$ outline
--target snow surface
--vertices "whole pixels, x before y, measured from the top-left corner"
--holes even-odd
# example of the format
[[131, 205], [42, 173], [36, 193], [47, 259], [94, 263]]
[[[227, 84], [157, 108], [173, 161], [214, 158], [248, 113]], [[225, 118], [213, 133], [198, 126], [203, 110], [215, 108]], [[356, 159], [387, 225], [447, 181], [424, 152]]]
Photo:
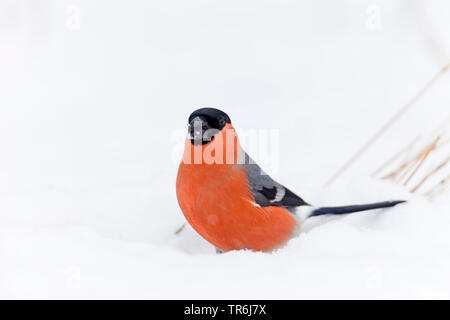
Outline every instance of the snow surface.
[[[1, 0], [0, 9], [0, 298], [241, 298], [257, 299], [330, 298], [450, 298], [450, 199], [448, 191], [431, 202], [421, 195], [410, 195], [404, 187], [370, 177], [370, 173], [419, 134], [428, 135], [448, 118], [450, 74], [445, 75], [397, 124], [332, 185], [324, 188], [325, 181], [379, 128], [405, 104], [449, 61], [450, 4], [444, 1], [332, 1], [208, 1], [204, 0], [134, 1], [25, 1]], [[408, 199], [409, 203], [391, 209], [338, 217], [316, 217], [306, 222], [299, 237], [291, 240], [284, 248], [270, 254], [241, 251], [217, 255], [212, 247], [188, 227], [177, 236], [173, 232], [185, 221], [175, 198], [175, 179], [187, 117], [194, 108], [217, 105], [228, 113], [237, 129], [279, 129], [278, 168], [271, 175], [314, 205], [341, 205], [391, 199]], [[379, 26], [370, 22], [377, 10], [380, 14]], [[80, 25], [70, 18], [79, 9]]]

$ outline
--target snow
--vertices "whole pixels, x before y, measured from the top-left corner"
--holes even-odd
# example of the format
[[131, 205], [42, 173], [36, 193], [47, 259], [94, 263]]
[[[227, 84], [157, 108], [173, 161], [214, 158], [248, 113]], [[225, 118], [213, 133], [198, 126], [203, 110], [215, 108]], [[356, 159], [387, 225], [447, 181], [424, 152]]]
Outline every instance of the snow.
[[[448, 119], [450, 74], [444, 75], [409, 112], [331, 186], [323, 185], [350, 156], [404, 105], [448, 62], [450, 43], [448, 36], [450, 5], [440, 1], [297, 1], [153, 1], [23, 1], [3, 0], [0, 5], [0, 227], [0, 298], [184, 298], [283, 299], [306, 298], [450, 298], [450, 199], [448, 191], [431, 201], [419, 194], [411, 195], [406, 188], [370, 176], [379, 166], [418, 135], [428, 136]], [[187, 118], [191, 111], [202, 106], [218, 106], [228, 113], [239, 133], [258, 129], [277, 130], [280, 140], [272, 163], [251, 153], [266, 170], [269, 166], [273, 177], [315, 205], [340, 205], [407, 198], [408, 203], [391, 209], [337, 217], [318, 217], [307, 220], [300, 235], [272, 254], [242, 251], [216, 255], [214, 249], [188, 226], [178, 235], [173, 234], [185, 221], [175, 198], [175, 180]], [[70, 21], [72, 6], [80, 12], [79, 25]], [[380, 25], [370, 23], [374, 10], [380, 12]]]

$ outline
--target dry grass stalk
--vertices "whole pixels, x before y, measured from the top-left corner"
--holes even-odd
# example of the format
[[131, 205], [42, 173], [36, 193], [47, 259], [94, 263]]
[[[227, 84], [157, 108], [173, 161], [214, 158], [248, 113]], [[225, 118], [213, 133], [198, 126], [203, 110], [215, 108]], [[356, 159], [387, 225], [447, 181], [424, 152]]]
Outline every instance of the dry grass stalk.
[[183, 223], [175, 232], [176, 235], [182, 232], [186, 225], [186, 223]]
[[429, 190], [425, 195], [431, 198], [431, 199], [435, 197], [444, 191], [446, 187], [446, 185], [450, 180], [450, 173], [448, 176], [443, 179], [436, 185]]
[[400, 177], [394, 182], [398, 183], [401, 183], [408, 173], [416, 167], [417, 167], [417, 163], [419, 163], [427, 153], [425, 152], [426, 153], [421, 153], [416, 156], [410, 164], [402, 173], [401, 171]]
[[413, 193], [417, 191], [423, 184], [425, 182], [432, 176], [439, 171], [444, 167], [450, 162], [450, 157], [449, 157], [444, 161], [442, 162], [435, 168], [422, 178], [420, 182], [414, 187], [409, 191], [412, 193]]
[[401, 183], [401, 182], [411, 170], [414, 170], [413, 174], [410, 175], [406, 182], [407, 183], [417, 171], [421, 164], [431, 152], [431, 151], [435, 150], [440, 139], [439, 135], [431, 144], [424, 147], [415, 157], [404, 162], [397, 168], [381, 178], [387, 180], [392, 180], [397, 183]]
[[[436, 136], [431, 142], [419, 150], [417, 154], [403, 162], [397, 167], [387, 174], [382, 177], [382, 179], [386, 179], [402, 185], [407, 186], [418, 173], [423, 164], [432, 153], [446, 145], [450, 142], [450, 139], [443, 139], [444, 132], [440, 130], [440, 134]], [[418, 183], [410, 189], [410, 193], [414, 193], [424, 185], [430, 178], [434, 176], [450, 163], [450, 155], [447, 154], [446, 158], [422, 176]], [[431, 199], [444, 191], [449, 184], [450, 179], [450, 175], [440, 181], [424, 194]], [[376, 172], [380, 172], [409, 149], [415, 142], [417, 138], [404, 149], [399, 152], [380, 167]]]
[[404, 183], [403, 185], [406, 186], [412, 178], [417, 172], [423, 164], [424, 162], [430, 154], [431, 152], [437, 148], [437, 145], [441, 137], [439, 135], [432, 144], [427, 148], [426, 147], [426, 151], [421, 158], [418, 164], [415, 168], [414, 170]]
[[413, 106], [414, 106], [417, 101], [450, 69], [450, 63], [447, 63], [444, 67], [439, 70], [432, 79], [426, 83], [424, 87], [402, 108], [388, 121], [358, 150], [354, 153], [346, 163], [340, 168], [337, 171], [326, 183], [325, 186], [329, 185], [333, 182], [344, 172], [375, 142], [396, 122]]
[[415, 160], [413, 159], [406, 161], [399, 166], [399, 167], [388, 174], [382, 177], [382, 179], [387, 180], [395, 180], [395, 179], [398, 175], [401, 172]]
[[397, 153], [391, 158], [379, 167], [376, 171], [372, 173], [372, 176], [376, 176], [381, 172], [393, 162], [399, 158], [402, 155], [408, 151], [419, 141], [421, 137], [419, 136], [417, 136], [408, 146], [401, 150]]

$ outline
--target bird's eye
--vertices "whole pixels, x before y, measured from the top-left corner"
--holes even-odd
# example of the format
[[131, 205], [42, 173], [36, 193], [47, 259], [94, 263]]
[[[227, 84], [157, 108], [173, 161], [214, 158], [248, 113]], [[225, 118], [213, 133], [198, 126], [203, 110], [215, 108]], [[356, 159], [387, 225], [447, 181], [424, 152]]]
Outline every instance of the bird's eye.
[[225, 118], [224, 120], [223, 118], [219, 120], [219, 125], [224, 126], [225, 126], [226, 123]]

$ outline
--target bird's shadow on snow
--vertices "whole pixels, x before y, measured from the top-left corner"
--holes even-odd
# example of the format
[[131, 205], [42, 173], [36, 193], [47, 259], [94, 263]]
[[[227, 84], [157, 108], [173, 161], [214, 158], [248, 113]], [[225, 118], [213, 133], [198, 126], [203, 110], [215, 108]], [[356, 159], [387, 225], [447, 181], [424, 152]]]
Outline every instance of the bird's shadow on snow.
[[182, 229], [177, 232], [176, 233], [174, 229], [174, 233], [169, 242], [169, 245], [180, 251], [184, 253], [191, 254], [215, 254], [216, 252], [215, 247], [205, 240], [187, 223]]
[[364, 212], [359, 212], [351, 214], [339, 215], [332, 215], [316, 217], [313, 217], [305, 221], [301, 227], [301, 233], [307, 233], [312, 231], [325, 225], [337, 222], [342, 222], [353, 226], [359, 228], [372, 229], [376, 229], [379, 222], [383, 217], [390, 209], [379, 209], [381, 210], [376, 210]]
[[[329, 226], [334, 223], [344, 223], [359, 229], [376, 230], [380, 227], [380, 223], [387, 214], [393, 214], [395, 209], [393, 208], [389, 208], [387, 209], [383, 209], [371, 211], [354, 213], [355, 214], [321, 216], [308, 219], [301, 225], [300, 234], [306, 234], [317, 230], [324, 226]], [[189, 224], [186, 223], [186, 225], [180, 232], [176, 233], [175, 232], [169, 241], [169, 245], [182, 252], [188, 254], [216, 254], [215, 247], [209, 243], [196, 233]]]

